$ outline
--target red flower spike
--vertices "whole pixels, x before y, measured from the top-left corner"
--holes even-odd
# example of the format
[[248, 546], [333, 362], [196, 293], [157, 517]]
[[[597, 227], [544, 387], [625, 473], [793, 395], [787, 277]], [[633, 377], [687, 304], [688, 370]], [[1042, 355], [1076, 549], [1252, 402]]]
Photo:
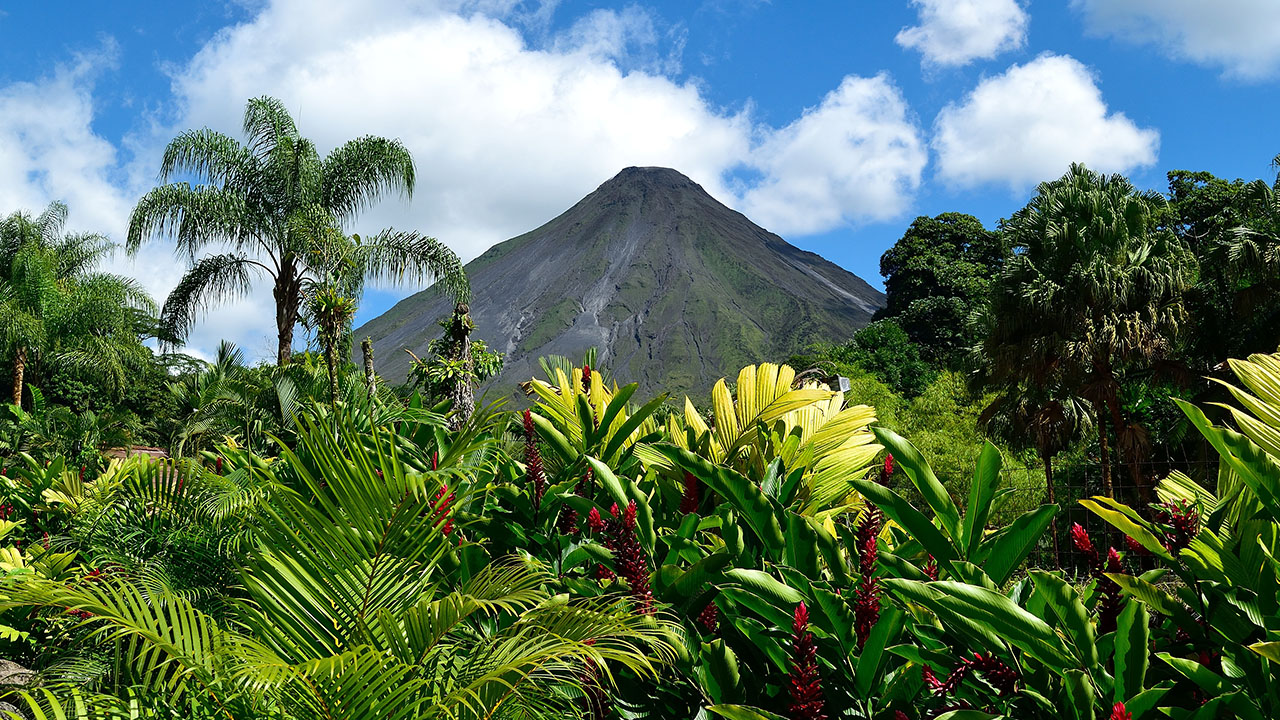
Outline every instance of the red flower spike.
[[598, 508], [593, 507], [589, 512], [587, 520], [588, 528], [590, 532], [595, 533], [603, 532], [608, 526], [601, 516]]
[[886, 480], [892, 476], [895, 468], [894, 461], [894, 456], [890, 453], [886, 455], [883, 464], [883, 469], [882, 476], [883, 480]]
[[607, 568], [602, 564], [597, 564], [595, 575], [595, 579], [602, 581], [612, 580], [616, 578], [616, 574]]
[[788, 716], [789, 720], [826, 720], [827, 716], [823, 712], [825, 701], [818, 672], [816, 649], [812, 633], [808, 632], [809, 616], [807, 608], [802, 601], [795, 610], [793, 625], [791, 668], [789, 679], [791, 699]]
[[908, 715], [901, 710], [897, 710], [894, 714], [894, 720], [910, 720]]
[[939, 579], [939, 569], [935, 558], [930, 555], [926, 564], [922, 569], [922, 571], [930, 580], [935, 581]]
[[684, 474], [684, 492], [680, 503], [679, 512], [683, 515], [691, 514], [697, 512], [700, 501], [700, 494], [698, 482], [695, 476], [686, 471]]
[[637, 509], [636, 503], [632, 499], [624, 510], [619, 511], [616, 502], [610, 510], [614, 519], [608, 522], [606, 541], [606, 546], [613, 552], [615, 569], [627, 582], [638, 611], [643, 614], [653, 614], [655, 610], [650, 585], [648, 564], [635, 532]]
[[859, 648], [864, 646], [872, 630], [879, 619], [881, 609], [879, 580], [875, 575], [878, 557], [878, 538], [882, 522], [882, 513], [877, 507], [869, 504], [855, 532], [859, 562], [860, 578], [854, 601], [855, 619], [855, 631]]
[[557, 521], [557, 531], [563, 536], [571, 537], [579, 534], [580, 530], [578, 526], [579, 515], [577, 511], [568, 505], [565, 505], [561, 508], [559, 517]]
[[922, 679], [924, 683], [930, 690], [936, 694], [941, 693], [945, 685], [936, 676], [931, 666], [925, 665], [922, 669]]
[[1155, 521], [1167, 527], [1165, 535], [1165, 547], [1171, 552], [1176, 552], [1188, 546], [1193, 538], [1200, 532], [1200, 520], [1198, 512], [1194, 505], [1185, 501], [1180, 501], [1176, 503], [1169, 502], [1161, 503], [1156, 506]]
[[705, 628], [710, 633], [714, 635], [718, 630], [718, 606], [712, 601], [697, 615], [697, 622]]
[[1132, 720], [1132, 715], [1126, 708], [1123, 702], [1118, 702], [1113, 705], [1112, 711], [1109, 717], [1109, 720]]
[[538, 448], [531, 411], [526, 410], [524, 414], [525, 444], [525, 461], [527, 476], [530, 485], [533, 489], [535, 514], [540, 507], [547, 488], [548, 482]]
[[584, 365], [582, 372], [582, 385], [584, 393], [589, 393], [591, 385], [591, 377], [592, 371], [589, 365]]
[[223, 460], [223, 456], [218, 456], [215, 461], [215, 474], [222, 475]]

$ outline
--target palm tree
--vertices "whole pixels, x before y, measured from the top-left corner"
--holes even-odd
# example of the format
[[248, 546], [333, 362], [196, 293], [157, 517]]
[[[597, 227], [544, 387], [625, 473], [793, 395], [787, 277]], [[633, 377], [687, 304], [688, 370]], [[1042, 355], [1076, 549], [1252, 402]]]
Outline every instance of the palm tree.
[[[153, 235], [172, 234], [178, 253], [188, 257], [192, 266], [166, 300], [161, 317], [174, 336], [185, 337], [200, 314], [212, 305], [247, 293], [255, 277], [267, 276], [272, 281], [278, 339], [278, 365], [289, 363], [294, 329], [306, 307], [308, 288], [338, 276], [345, 291], [371, 277], [389, 281], [438, 281], [446, 292], [464, 300], [470, 291], [459, 258], [439, 241], [413, 232], [386, 230], [368, 239], [345, 235], [339, 228], [388, 191], [411, 195], [416, 177], [410, 152], [398, 141], [370, 135], [347, 142], [321, 159], [314, 143], [302, 137], [280, 100], [264, 96], [247, 102], [243, 125], [246, 145], [211, 129], [186, 131], [167, 146], [159, 175], [162, 184], [141, 197], [130, 218], [127, 247], [131, 254]], [[203, 178], [204, 184], [193, 185], [176, 179], [188, 176]], [[211, 245], [224, 251], [200, 256]]]
[[1142, 428], [1125, 422], [1119, 403], [1120, 377], [1127, 370], [1146, 370], [1167, 354], [1187, 315], [1181, 297], [1194, 278], [1194, 259], [1173, 233], [1156, 227], [1156, 212], [1165, 201], [1158, 193], [1139, 193], [1123, 175], [1101, 175], [1076, 164], [1060, 179], [1039, 185], [1036, 196], [1004, 225], [1015, 250], [993, 285], [991, 299], [983, 320], [986, 332], [980, 350], [988, 380], [1001, 387], [1056, 388], [1067, 395], [1084, 397], [1091, 405], [1097, 430], [1105, 492], [1113, 496], [1107, 424], [1109, 420], [1137, 483], [1143, 483], [1137, 462], [1141, 453]]
[[131, 279], [94, 270], [99, 263], [113, 252], [116, 245], [96, 233], [63, 234], [68, 207], [55, 201], [37, 217], [17, 211], [0, 222], [0, 346], [13, 361], [12, 403], [21, 405], [23, 388], [30, 370], [45, 362], [50, 370], [60, 368], [91, 376], [116, 393], [125, 385], [127, 371], [140, 367], [151, 354], [142, 343], [156, 306], [139, 284]]
[[[1260, 294], [1273, 295], [1280, 284], [1280, 173], [1272, 185], [1257, 179], [1246, 186], [1242, 194], [1257, 211], [1249, 215], [1245, 224], [1231, 230], [1220, 247], [1224, 249], [1229, 266], [1238, 274], [1241, 300], [1256, 300]], [[1272, 160], [1272, 167], [1280, 170], [1280, 154]]]

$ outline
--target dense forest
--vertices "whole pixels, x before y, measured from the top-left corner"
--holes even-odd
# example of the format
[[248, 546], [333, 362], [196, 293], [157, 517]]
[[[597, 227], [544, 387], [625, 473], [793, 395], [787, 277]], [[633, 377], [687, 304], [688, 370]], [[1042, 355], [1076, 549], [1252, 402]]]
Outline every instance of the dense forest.
[[[501, 368], [502, 356], [470, 339], [469, 288], [457, 256], [419, 231], [390, 229], [362, 238], [343, 227], [382, 196], [414, 191], [413, 160], [396, 140], [360, 137], [322, 157], [276, 100], [249, 101], [241, 140], [205, 129], [180, 134], [164, 152], [160, 184], [137, 202], [121, 250], [168, 238], [192, 266], [161, 305], [130, 279], [98, 269], [117, 244], [102, 235], [66, 232], [66, 206], [13, 210], [0, 225], [0, 359], [12, 374], [11, 401], [0, 407], [0, 711], [36, 718], [820, 718], [1265, 718], [1280, 715], [1280, 358], [1280, 212], [1280, 185], [1174, 170], [1163, 194], [1078, 165], [1039, 186], [1025, 206], [992, 228], [961, 212], [917, 218], [881, 260], [888, 306], [852, 339], [734, 369], [699, 398], [643, 397], [595, 356], [543, 358], [540, 375], [515, 388], [478, 389]], [[440, 283], [458, 305], [407, 378], [380, 378], [350, 324], [368, 279]], [[210, 362], [181, 353], [185, 337], [208, 310], [259, 283], [272, 286], [279, 344], [275, 361], [254, 363], [226, 342]]]

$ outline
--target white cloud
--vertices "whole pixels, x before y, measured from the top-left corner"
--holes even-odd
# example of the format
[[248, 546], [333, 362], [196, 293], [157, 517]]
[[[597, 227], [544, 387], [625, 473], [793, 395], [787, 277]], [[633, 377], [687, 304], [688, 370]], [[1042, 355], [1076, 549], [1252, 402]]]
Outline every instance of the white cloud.
[[763, 173], [764, 180], [745, 194], [742, 205], [746, 214], [767, 228], [802, 234], [821, 231], [862, 219], [887, 220], [904, 213], [918, 185], [928, 156], [903, 96], [883, 74], [873, 78], [847, 78], [818, 105], [788, 126], [774, 132], [752, 153], [751, 163]]
[[1044, 55], [1024, 65], [1013, 65], [1003, 74], [982, 80], [961, 102], [948, 105], [938, 114], [932, 145], [937, 154], [939, 176], [958, 185], [971, 186], [987, 183], [1004, 183], [1016, 190], [1059, 176], [1073, 162], [1082, 162], [1098, 171], [1121, 172], [1156, 162], [1159, 140], [1158, 130], [1139, 127], [1121, 112], [1110, 112], [1089, 69], [1070, 56]]
[[[68, 232], [103, 232], [118, 243], [123, 241], [133, 196], [128, 177], [121, 172], [119, 153], [113, 144], [93, 131], [92, 123], [95, 111], [93, 88], [100, 72], [114, 68], [117, 49], [109, 40], [102, 48], [75, 57], [72, 63], [56, 68], [50, 76], [32, 82], [17, 82], [0, 88], [0, 198], [5, 199], [0, 214], [21, 210], [37, 214], [53, 201], [65, 202], [69, 209]], [[175, 286], [180, 266], [176, 260], [163, 253], [148, 253], [136, 259], [127, 257], [121, 251], [101, 269], [137, 277], [155, 298], [162, 298]]]
[[1029, 17], [1017, 0], [911, 0], [918, 8], [920, 25], [900, 30], [895, 39], [900, 46], [921, 51], [925, 64], [945, 66], [963, 66], [977, 59], [991, 59], [1003, 52], [1020, 48], [1025, 44]]
[[1274, 76], [1280, 69], [1280, 3], [1273, 0], [1072, 0], [1072, 6], [1083, 12], [1087, 27], [1092, 33], [1114, 36], [1128, 41], [1157, 44], [1173, 57], [1222, 68], [1230, 75], [1255, 80]]
[[[662, 49], [681, 41], [642, 10], [589, 13], [558, 36], [538, 35], [555, 0], [372, 0], [328, 3], [321, 11], [309, 0], [273, 0], [248, 22], [222, 30], [185, 65], [170, 69], [174, 101], [161, 122], [140, 130], [126, 142], [138, 158], [122, 167], [110, 144], [91, 134], [92, 95], [83, 81], [66, 93], [88, 150], [60, 163], [66, 177], [98, 177], [91, 185], [115, 195], [95, 222], [122, 232], [131, 202], [154, 181], [161, 147], [180, 130], [208, 126], [238, 137], [245, 99], [265, 94], [281, 97], [304, 133], [326, 151], [355, 136], [373, 134], [400, 138], [413, 152], [419, 171], [413, 201], [389, 198], [361, 217], [351, 230], [361, 232], [392, 226], [434, 234], [468, 260], [494, 244], [542, 224], [629, 164], [677, 167], [725, 203], [759, 213], [762, 225], [783, 233], [821, 232], [846, 223], [885, 219], [908, 208], [926, 159], [919, 133], [902, 98], [886, 78], [848, 78], [817, 107], [781, 130], [755, 123], [749, 111], [713, 107], [694, 82], [675, 82], [667, 76], [673, 54]], [[274, 323], [268, 287], [260, 286], [252, 297], [209, 313], [190, 338], [191, 347], [207, 353], [225, 336], [266, 358], [273, 354]], [[180, 276], [166, 242], [147, 246], [137, 262], [166, 292]], [[746, 186], [727, 179], [744, 169], [761, 173], [758, 181]], [[30, 94], [45, 103], [48, 90], [36, 87]], [[90, 156], [96, 169], [79, 172]]]

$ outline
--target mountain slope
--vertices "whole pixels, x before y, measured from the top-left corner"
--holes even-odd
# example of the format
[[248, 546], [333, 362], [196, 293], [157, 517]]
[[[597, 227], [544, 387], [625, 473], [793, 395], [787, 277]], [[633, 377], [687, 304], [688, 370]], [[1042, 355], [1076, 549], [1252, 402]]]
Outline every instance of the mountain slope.
[[[557, 218], [528, 233], [498, 244], [466, 266], [473, 290], [472, 315], [477, 327], [474, 336], [507, 355], [500, 388], [534, 376], [538, 357], [555, 353], [577, 359], [590, 346], [599, 348], [602, 361], [621, 382], [638, 381], [646, 391], [705, 392], [715, 380], [753, 362], [783, 360], [812, 341], [846, 341], [884, 302], [883, 295], [859, 278], [815, 254], [802, 251], [713, 199], [698, 185], [673, 169], [628, 167]], [[428, 341], [441, 333], [437, 324], [453, 307], [432, 288], [405, 299], [355, 331], [355, 338], [372, 337], [379, 374], [391, 382], [404, 382], [410, 363], [405, 347], [422, 356]]]

